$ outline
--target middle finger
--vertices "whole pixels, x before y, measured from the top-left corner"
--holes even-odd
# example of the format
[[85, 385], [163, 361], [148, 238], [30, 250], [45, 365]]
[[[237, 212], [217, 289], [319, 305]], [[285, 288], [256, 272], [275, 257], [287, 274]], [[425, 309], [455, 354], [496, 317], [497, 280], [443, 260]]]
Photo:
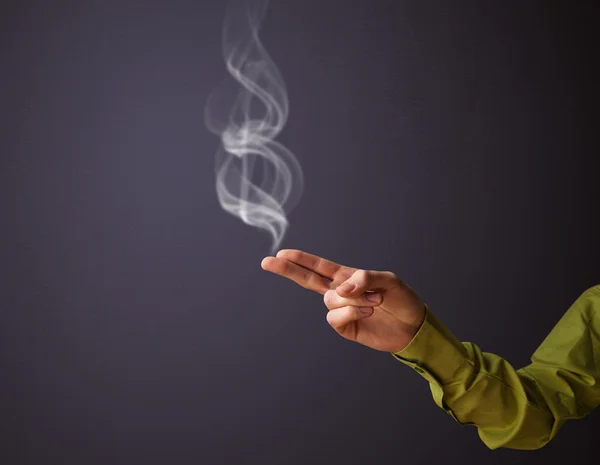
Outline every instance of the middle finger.
[[349, 278], [356, 269], [351, 267], [345, 266], [319, 256], [295, 249], [282, 249], [276, 254], [277, 258], [282, 258], [314, 272], [334, 282], [340, 282]]
[[330, 280], [308, 269], [282, 258], [274, 257], [266, 257], [262, 263], [262, 267], [266, 270], [291, 280], [305, 288], [319, 293], [324, 294], [333, 287]]

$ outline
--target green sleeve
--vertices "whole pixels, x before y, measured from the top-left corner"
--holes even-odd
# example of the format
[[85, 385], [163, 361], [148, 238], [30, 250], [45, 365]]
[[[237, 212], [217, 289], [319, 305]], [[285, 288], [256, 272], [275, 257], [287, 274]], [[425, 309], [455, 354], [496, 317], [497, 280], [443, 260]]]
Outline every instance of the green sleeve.
[[502, 447], [517, 449], [538, 449], [550, 442], [567, 419], [581, 419], [600, 404], [600, 284], [585, 291], [572, 305], [531, 357], [531, 364], [516, 370], [505, 360], [497, 355], [481, 351], [477, 345], [469, 342], [460, 342], [427, 307], [425, 321], [413, 339], [403, 350], [392, 354], [396, 359], [413, 368], [429, 382], [435, 403], [453, 417], [458, 423], [474, 425], [482, 441], [491, 449]]

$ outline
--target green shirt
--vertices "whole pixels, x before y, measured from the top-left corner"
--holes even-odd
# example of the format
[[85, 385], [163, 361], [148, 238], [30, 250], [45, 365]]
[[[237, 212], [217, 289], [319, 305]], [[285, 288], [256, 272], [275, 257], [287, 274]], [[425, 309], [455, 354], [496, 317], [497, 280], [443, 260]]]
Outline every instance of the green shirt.
[[396, 359], [413, 368], [429, 382], [435, 403], [453, 417], [459, 423], [477, 426], [480, 439], [491, 449], [502, 447], [517, 449], [538, 449], [549, 442], [566, 420], [583, 418], [600, 403], [600, 284], [587, 290], [576, 300], [533, 354], [529, 365], [516, 370], [504, 359], [495, 354], [482, 352], [478, 346], [469, 342], [460, 342], [426, 306], [426, 319], [414, 338], [403, 350], [392, 354]]

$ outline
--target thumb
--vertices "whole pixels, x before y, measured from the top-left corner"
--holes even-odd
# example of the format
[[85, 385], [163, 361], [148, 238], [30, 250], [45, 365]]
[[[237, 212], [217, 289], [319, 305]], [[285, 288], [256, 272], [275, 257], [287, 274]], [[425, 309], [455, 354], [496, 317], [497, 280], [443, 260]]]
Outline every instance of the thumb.
[[334, 329], [338, 330], [342, 329], [351, 322], [367, 318], [372, 315], [374, 310], [373, 307], [346, 306], [331, 310], [327, 314], [327, 321]]
[[336, 292], [341, 296], [347, 298], [353, 298], [361, 295], [366, 291], [371, 290], [386, 291], [394, 288], [400, 286], [401, 282], [393, 272], [364, 270], [359, 269], [354, 272], [352, 276], [342, 283], [336, 288]]

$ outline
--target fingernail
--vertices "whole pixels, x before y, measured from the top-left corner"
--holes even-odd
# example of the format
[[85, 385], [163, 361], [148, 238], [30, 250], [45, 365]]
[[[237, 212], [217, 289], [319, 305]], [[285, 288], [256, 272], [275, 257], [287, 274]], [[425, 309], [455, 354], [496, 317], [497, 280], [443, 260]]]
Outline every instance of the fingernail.
[[373, 307], [359, 307], [359, 312], [366, 315], [368, 314], [370, 315], [373, 311]]
[[375, 292], [373, 293], [368, 293], [366, 294], [366, 298], [368, 301], [375, 302], [379, 302], [381, 299], [381, 293]]
[[348, 293], [355, 289], [355, 284], [345, 282], [338, 287], [338, 289], [344, 292]]

